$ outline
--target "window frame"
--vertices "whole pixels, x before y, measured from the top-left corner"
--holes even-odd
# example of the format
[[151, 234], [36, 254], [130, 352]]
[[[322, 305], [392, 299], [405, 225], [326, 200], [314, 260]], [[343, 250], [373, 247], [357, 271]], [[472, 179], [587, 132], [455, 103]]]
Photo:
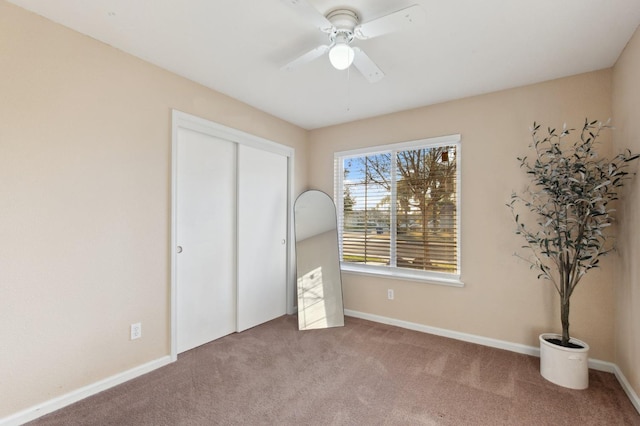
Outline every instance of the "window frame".
[[[422, 139], [337, 152], [334, 153], [334, 198], [337, 210], [339, 254], [341, 268], [343, 272], [417, 281], [441, 285], [460, 287], [465, 286], [461, 279], [461, 207], [462, 203], [461, 194], [461, 138], [460, 134], [442, 136]], [[457, 274], [452, 274], [440, 272], [417, 270], [408, 268], [360, 264], [342, 261], [343, 257], [344, 205], [344, 161], [347, 159], [392, 152], [393, 155], [400, 151], [440, 147], [443, 146], [456, 146], [456, 152], [456, 250]], [[391, 197], [395, 201], [395, 174], [391, 173], [394, 187]], [[391, 244], [396, 245], [394, 232], [391, 238]], [[391, 222], [395, 224], [395, 219]]]

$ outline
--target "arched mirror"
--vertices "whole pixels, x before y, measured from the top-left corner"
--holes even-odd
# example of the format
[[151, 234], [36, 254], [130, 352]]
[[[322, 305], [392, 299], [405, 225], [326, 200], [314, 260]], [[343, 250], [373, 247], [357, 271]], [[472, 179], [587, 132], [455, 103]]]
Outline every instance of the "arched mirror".
[[296, 245], [297, 288], [298, 302], [298, 317], [299, 329], [302, 330], [344, 326], [344, 315], [338, 245], [336, 209], [332, 200], [326, 193], [316, 190], [310, 190], [301, 194], [296, 200], [294, 210]]

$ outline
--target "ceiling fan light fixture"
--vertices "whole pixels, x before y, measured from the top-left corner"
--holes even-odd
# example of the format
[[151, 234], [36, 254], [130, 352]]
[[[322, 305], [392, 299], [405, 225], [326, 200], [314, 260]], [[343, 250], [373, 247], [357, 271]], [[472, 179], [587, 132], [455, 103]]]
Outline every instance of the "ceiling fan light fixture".
[[353, 62], [354, 58], [354, 52], [353, 48], [346, 43], [340, 42], [336, 42], [334, 46], [330, 49], [329, 54], [329, 59], [333, 67], [339, 70], [344, 70], [350, 67]]

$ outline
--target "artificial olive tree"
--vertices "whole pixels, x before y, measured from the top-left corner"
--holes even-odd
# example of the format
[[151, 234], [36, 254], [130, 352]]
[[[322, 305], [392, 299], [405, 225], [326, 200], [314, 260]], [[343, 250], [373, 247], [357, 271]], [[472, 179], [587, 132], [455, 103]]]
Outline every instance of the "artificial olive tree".
[[[599, 157], [597, 150], [598, 140], [602, 131], [611, 127], [607, 123], [585, 120], [580, 136], [576, 141], [568, 141], [575, 129], [567, 129], [565, 124], [560, 132], [548, 127], [546, 136], [540, 136], [540, 125], [534, 122], [531, 129], [533, 157], [517, 157], [521, 167], [532, 181], [521, 196], [513, 192], [509, 205], [517, 226], [516, 233], [523, 236], [526, 243], [523, 247], [531, 252], [531, 257], [523, 257], [538, 274], [538, 278], [550, 281], [555, 287], [560, 297], [562, 332], [561, 346], [570, 346], [569, 321], [570, 299], [577, 285], [588, 271], [599, 266], [600, 257], [613, 250], [612, 234], [607, 232], [615, 216], [611, 202], [617, 199], [619, 190], [630, 176], [628, 169], [629, 163], [640, 156], [627, 151], [617, 155], [611, 160]], [[532, 212], [524, 217], [517, 212], [519, 207]]]

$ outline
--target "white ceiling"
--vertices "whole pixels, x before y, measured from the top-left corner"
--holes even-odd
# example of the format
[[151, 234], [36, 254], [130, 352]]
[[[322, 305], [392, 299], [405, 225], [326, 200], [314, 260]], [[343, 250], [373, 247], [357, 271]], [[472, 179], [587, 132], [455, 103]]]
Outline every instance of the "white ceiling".
[[354, 40], [387, 75], [379, 83], [369, 83], [356, 70], [338, 71], [332, 68], [326, 55], [293, 71], [282, 71], [280, 67], [312, 47], [327, 43], [327, 37], [282, 0], [8, 0], [11, 2], [152, 63], [307, 129], [311, 129], [605, 68], [613, 65], [640, 22], [640, 0], [308, 0], [323, 14], [337, 7], [346, 6], [358, 12], [362, 23], [413, 4], [419, 4], [426, 13], [426, 22], [422, 26], [364, 41]]

